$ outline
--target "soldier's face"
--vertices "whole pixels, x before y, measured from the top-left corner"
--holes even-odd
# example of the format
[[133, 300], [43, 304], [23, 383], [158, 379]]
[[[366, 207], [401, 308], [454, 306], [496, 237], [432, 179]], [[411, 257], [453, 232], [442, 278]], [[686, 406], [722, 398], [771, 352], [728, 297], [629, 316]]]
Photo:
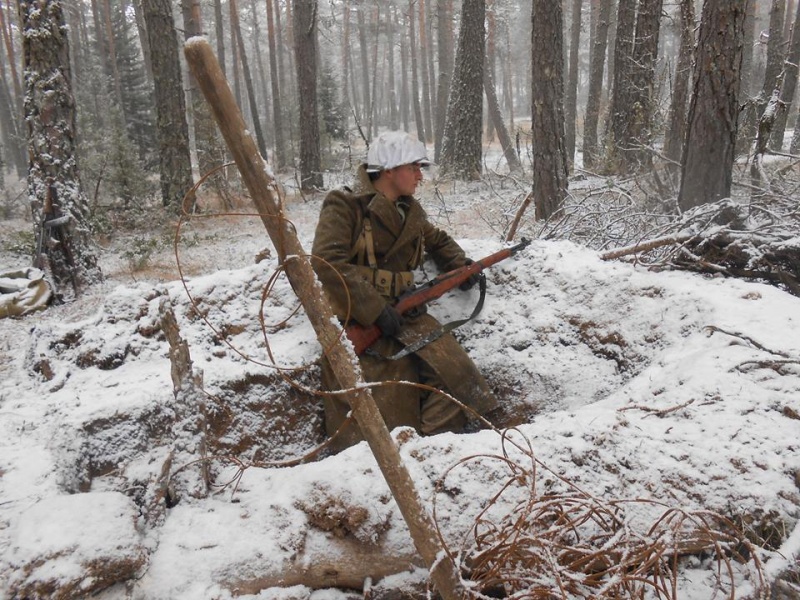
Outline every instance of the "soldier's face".
[[423, 179], [421, 167], [417, 164], [409, 164], [399, 166], [385, 172], [390, 178], [394, 187], [399, 195], [404, 196], [410, 196], [414, 194], [417, 186]]

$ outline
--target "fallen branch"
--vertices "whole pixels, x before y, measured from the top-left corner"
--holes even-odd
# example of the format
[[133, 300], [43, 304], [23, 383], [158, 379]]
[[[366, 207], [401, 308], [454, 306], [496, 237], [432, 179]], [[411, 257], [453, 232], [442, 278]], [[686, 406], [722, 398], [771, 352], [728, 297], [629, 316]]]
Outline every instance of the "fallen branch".
[[[600, 255], [604, 261], [637, 254], [639, 261], [649, 265], [767, 282], [778, 286], [795, 295], [800, 296], [800, 245], [796, 234], [798, 217], [793, 202], [775, 202], [768, 205], [753, 203], [744, 205], [725, 199], [715, 203], [704, 205], [686, 214], [678, 221], [670, 225], [669, 229], [678, 232], [657, 236], [652, 239], [605, 252]], [[659, 248], [676, 247], [668, 253], [653, 253]]]
[[633, 245], [608, 251], [600, 255], [602, 260], [610, 260], [637, 253], [648, 252], [657, 248], [684, 243], [695, 236], [689, 235], [673, 235], [646, 241]]

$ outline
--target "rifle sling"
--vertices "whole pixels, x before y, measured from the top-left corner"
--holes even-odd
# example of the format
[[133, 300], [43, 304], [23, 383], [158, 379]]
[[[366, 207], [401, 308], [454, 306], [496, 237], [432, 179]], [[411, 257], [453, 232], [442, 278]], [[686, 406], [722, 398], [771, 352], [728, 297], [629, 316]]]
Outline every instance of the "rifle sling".
[[476, 317], [482, 310], [485, 298], [487, 285], [485, 273], [479, 272], [479, 285], [480, 295], [477, 303], [471, 314], [466, 318], [449, 322], [430, 332], [415, 342], [406, 346], [401, 350], [393, 355], [389, 356], [384, 356], [371, 348], [367, 349], [366, 353], [388, 360], [397, 360], [415, 352], [439, 338], [443, 335], [461, 326]]

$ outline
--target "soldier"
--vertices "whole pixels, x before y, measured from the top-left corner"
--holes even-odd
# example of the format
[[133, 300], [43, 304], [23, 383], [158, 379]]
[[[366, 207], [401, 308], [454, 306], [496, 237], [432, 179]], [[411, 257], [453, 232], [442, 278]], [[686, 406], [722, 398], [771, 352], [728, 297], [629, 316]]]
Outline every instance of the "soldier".
[[[313, 245], [313, 254], [325, 261], [314, 260], [315, 269], [338, 317], [365, 326], [377, 324], [383, 336], [360, 358], [364, 379], [369, 382], [397, 381], [422, 383], [438, 391], [430, 391], [403, 384], [373, 386], [372, 393], [388, 428], [411, 426], [424, 434], [462, 431], [468, 420], [464, 411], [438, 390], [443, 390], [478, 412], [483, 413], [495, 407], [496, 402], [485, 380], [459, 343], [449, 332], [414, 352], [396, 360], [388, 358], [440, 326], [439, 322], [423, 309], [400, 315], [392, 305], [397, 297], [413, 285], [413, 270], [422, 265], [426, 251], [442, 271], [452, 270], [470, 262], [461, 247], [445, 232], [430, 223], [425, 212], [413, 195], [423, 178], [421, 169], [429, 165], [424, 145], [404, 132], [383, 133], [370, 144], [366, 163], [358, 168], [359, 183], [356, 191], [331, 191], [325, 199], [320, 214]], [[326, 430], [330, 436], [341, 426], [349, 411], [349, 406], [343, 394], [325, 397]], [[334, 449], [344, 448], [363, 439], [354, 421], [335, 442]], [[340, 389], [327, 360], [323, 358], [322, 383], [329, 390]], [[466, 290], [477, 281], [477, 275], [461, 288]]]

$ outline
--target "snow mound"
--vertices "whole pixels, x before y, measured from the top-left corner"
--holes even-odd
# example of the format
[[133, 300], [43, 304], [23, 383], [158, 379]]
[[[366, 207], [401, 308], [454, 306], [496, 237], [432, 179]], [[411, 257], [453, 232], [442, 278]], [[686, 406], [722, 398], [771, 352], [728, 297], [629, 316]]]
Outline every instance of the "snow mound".
[[7, 561], [12, 571], [9, 581], [9, 589], [13, 597], [29, 597], [68, 598], [87, 595], [133, 577], [145, 563], [146, 553], [136, 527], [138, 511], [132, 501], [121, 493], [105, 492], [46, 497], [21, 513], [12, 531], [12, 539]]

